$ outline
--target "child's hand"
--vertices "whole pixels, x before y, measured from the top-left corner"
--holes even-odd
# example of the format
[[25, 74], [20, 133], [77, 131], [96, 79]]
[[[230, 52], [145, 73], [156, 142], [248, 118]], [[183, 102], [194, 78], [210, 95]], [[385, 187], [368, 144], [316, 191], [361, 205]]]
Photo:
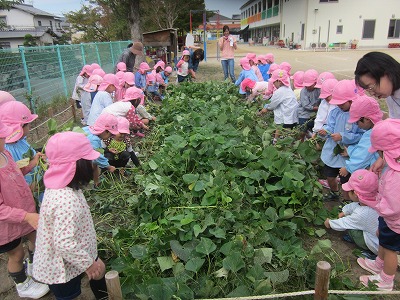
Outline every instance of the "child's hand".
[[110, 166], [107, 167], [107, 170], [112, 173], [117, 169], [115, 167], [110, 165]]
[[338, 218], [341, 218], [345, 216], [344, 212], [340, 212], [338, 215]]
[[324, 222], [325, 227], [329, 229], [330, 228], [331, 228], [329, 223], [330, 219], [328, 217]]
[[346, 157], [350, 156], [348, 154], [348, 150], [347, 152], [348, 147], [344, 146], [344, 149], [342, 153], [341, 152], [341, 156]]
[[324, 129], [322, 129], [318, 131], [318, 134], [322, 136], [326, 136], [327, 135], [327, 131]]
[[85, 272], [89, 278], [89, 280], [93, 280], [92, 279], [96, 280], [100, 280], [104, 276], [105, 272], [105, 265], [103, 261], [99, 258], [95, 261], [93, 263]]
[[375, 173], [378, 174], [380, 174], [383, 169], [383, 168], [385, 164], [385, 160], [384, 162], [383, 158], [379, 157], [378, 158], [372, 165], [370, 170]]
[[29, 224], [36, 230], [38, 226], [39, 216], [39, 214], [35, 213], [26, 213], [24, 220], [26, 222]]
[[152, 118], [153, 121], [156, 121], [156, 117], [154, 115]]
[[116, 154], [118, 153], [116, 149], [114, 148], [110, 148], [108, 149], [111, 153]]
[[341, 167], [343, 168], [340, 168], [339, 173], [340, 176], [345, 177], [349, 174], [349, 173], [345, 167]]
[[143, 129], [147, 130], [151, 129], [149, 127], [144, 124], [142, 126]]
[[334, 140], [333, 141], [337, 142], [342, 140], [342, 137], [340, 133], [334, 133], [330, 135], [332, 136], [330, 137]]

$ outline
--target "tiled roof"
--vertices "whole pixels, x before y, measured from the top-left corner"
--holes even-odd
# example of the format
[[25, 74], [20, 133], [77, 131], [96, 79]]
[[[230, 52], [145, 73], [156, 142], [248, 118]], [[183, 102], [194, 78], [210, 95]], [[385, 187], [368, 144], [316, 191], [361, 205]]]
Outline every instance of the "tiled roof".
[[31, 5], [27, 4], [17, 4], [12, 6], [15, 8], [24, 11], [33, 15], [45, 16], [54, 17], [54, 15], [52, 14], [36, 8]]

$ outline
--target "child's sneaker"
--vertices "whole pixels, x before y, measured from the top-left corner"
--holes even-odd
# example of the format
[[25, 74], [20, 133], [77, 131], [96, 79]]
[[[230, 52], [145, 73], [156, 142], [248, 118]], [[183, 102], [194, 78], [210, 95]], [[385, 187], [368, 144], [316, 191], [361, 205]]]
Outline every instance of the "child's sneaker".
[[375, 260], [373, 260], [366, 258], [357, 258], [357, 262], [361, 268], [373, 274], [378, 274], [383, 270], [376, 266]]
[[32, 277], [33, 273], [33, 263], [31, 263], [29, 262], [29, 258], [26, 258], [23, 263], [24, 264], [25, 272], [28, 277]]
[[330, 189], [329, 184], [328, 184], [327, 180], [323, 179], [318, 179], [318, 182], [325, 188]]
[[393, 279], [391, 282], [387, 282], [383, 281], [379, 273], [375, 275], [364, 275], [359, 277], [360, 281], [364, 286], [368, 287], [369, 284], [372, 283], [376, 285], [377, 286], [377, 290], [384, 291], [392, 291], [393, 289], [394, 283]]
[[22, 298], [26, 297], [27, 298], [38, 299], [42, 297], [48, 293], [49, 289], [48, 285], [44, 284], [34, 281], [31, 277], [27, 277], [27, 279], [22, 283], [16, 284], [16, 288], [19, 296]]
[[139, 131], [138, 131], [134, 133], [136, 136], [140, 137], [144, 137], [145, 135], [145, 134]]

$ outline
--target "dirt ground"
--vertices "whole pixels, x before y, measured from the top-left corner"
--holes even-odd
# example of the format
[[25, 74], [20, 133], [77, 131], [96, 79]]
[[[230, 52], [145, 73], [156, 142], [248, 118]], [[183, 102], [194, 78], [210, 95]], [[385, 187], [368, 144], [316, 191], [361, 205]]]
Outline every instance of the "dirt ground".
[[[353, 75], [358, 59], [371, 50], [353, 50], [331, 51], [327, 52], [323, 51], [318, 52], [298, 50], [279, 49], [274, 47], [256, 46], [250, 46], [247, 44], [239, 44], [235, 56], [235, 73], [237, 77], [241, 70], [238, 60], [249, 52], [260, 54], [265, 54], [271, 52], [275, 55], [275, 60], [277, 64], [287, 60], [292, 66], [292, 73], [299, 70], [305, 70], [313, 68], [320, 72], [329, 71], [333, 73], [337, 79], [349, 79], [354, 77]], [[356, 258], [352, 252], [355, 248], [354, 244], [348, 243], [342, 240], [343, 233], [331, 230], [327, 230], [327, 234], [322, 237], [332, 241], [333, 250], [337, 252], [343, 262], [348, 262], [349, 266], [348, 275], [355, 281], [361, 275], [367, 274], [356, 264]], [[205, 61], [201, 62], [197, 74], [196, 82], [208, 81], [223, 80], [222, 66], [216, 56], [217, 48], [216, 41], [211, 41], [207, 43], [207, 57]], [[17, 294], [13, 283], [7, 273], [6, 265], [7, 263], [7, 256], [3, 253], [0, 257], [0, 300], [9, 300], [20, 299]], [[28, 140], [33, 144], [38, 140], [43, 138], [47, 131], [47, 128], [39, 128], [31, 132]], [[82, 289], [82, 295], [77, 299], [84, 300], [90, 300], [94, 299], [93, 295], [90, 290], [87, 279], [84, 279]], [[400, 61], [400, 50], [396, 49], [375, 49], [387, 53]], [[63, 123], [70, 116], [70, 112], [66, 112], [56, 118], [59, 123]], [[53, 295], [49, 294], [41, 299], [47, 300], [54, 299]], [[330, 202], [326, 207], [331, 208], [340, 203]], [[396, 286], [400, 288], [399, 274], [397, 274]], [[34, 127], [41, 123], [42, 119], [31, 126]], [[385, 299], [399, 299], [399, 297], [385, 297]], [[174, 81], [174, 76], [171, 81]]]

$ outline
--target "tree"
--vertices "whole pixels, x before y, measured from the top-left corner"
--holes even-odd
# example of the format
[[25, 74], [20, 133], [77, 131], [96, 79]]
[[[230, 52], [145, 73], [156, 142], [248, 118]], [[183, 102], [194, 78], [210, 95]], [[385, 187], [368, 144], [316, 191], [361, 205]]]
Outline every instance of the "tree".
[[0, 9], [3, 10], [9, 10], [11, 9], [13, 5], [24, 3], [24, 0], [11, 0], [13, 1], [5, 0], [0, 0]]
[[24, 36], [24, 40], [23, 45], [26, 47], [32, 47], [37, 46], [37, 44], [35, 39], [31, 34], [27, 34]]

